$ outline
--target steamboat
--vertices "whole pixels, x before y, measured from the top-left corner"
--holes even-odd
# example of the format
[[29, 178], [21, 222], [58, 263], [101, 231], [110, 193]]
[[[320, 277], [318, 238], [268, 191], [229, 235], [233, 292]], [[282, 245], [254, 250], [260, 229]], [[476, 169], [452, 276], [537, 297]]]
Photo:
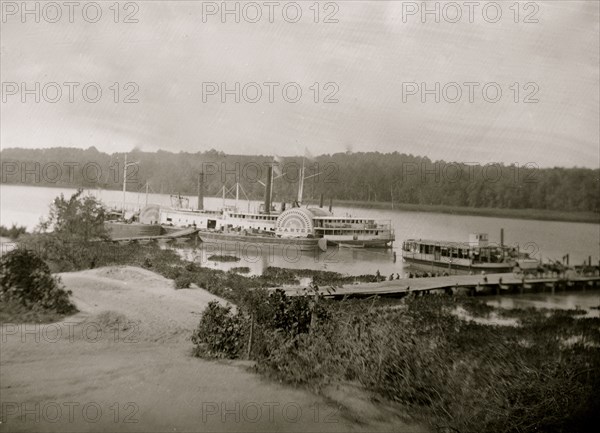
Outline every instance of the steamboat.
[[[223, 187], [223, 209], [216, 211], [203, 209], [203, 179], [199, 180], [198, 209], [190, 209], [182, 198], [170, 207], [148, 206], [140, 212], [140, 223], [174, 227], [192, 227], [198, 229], [198, 235], [203, 242], [218, 243], [234, 243], [247, 242], [286, 246], [292, 245], [302, 250], [326, 249], [327, 245], [348, 246], [363, 248], [384, 248], [392, 246], [395, 237], [391, 221], [348, 216], [337, 216], [333, 214], [331, 200], [329, 210], [323, 209], [323, 197], [319, 207], [302, 206], [302, 180], [299, 187], [298, 200], [288, 209], [283, 202], [278, 210], [272, 202], [272, 168], [268, 167], [265, 200], [257, 212], [240, 211], [237, 205], [230, 207], [225, 206], [225, 187]], [[237, 203], [241, 186], [237, 183], [235, 187]], [[304, 170], [301, 170], [301, 179], [304, 179]]]

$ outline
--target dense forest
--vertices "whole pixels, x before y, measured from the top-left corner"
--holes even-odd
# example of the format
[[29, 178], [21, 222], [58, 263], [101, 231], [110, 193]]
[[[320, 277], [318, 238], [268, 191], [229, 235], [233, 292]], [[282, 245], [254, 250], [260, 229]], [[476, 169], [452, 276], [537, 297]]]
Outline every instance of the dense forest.
[[[533, 163], [518, 165], [457, 163], [431, 160], [427, 158], [399, 153], [359, 152], [347, 152], [304, 159], [305, 173], [304, 199], [318, 199], [322, 193], [327, 199], [375, 202], [389, 202], [420, 205], [443, 205], [474, 208], [533, 209], [600, 213], [600, 170], [581, 168], [539, 168]], [[268, 164], [274, 163], [273, 156], [228, 155], [214, 150], [199, 153], [143, 152], [135, 149], [127, 154], [129, 166], [127, 187], [129, 191], [145, 190], [146, 184], [151, 192], [166, 193], [196, 194], [199, 172], [205, 172], [205, 195], [220, 196], [223, 185], [230, 187], [238, 180], [250, 198], [259, 199], [263, 197]], [[8, 148], [1, 151], [1, 183], [48, 186], [121, 189], [123, 179], [124, 153], [106, 154], [94, 148], [82, 149], [67, 148], [33, 149]], [[291, 202], [297, 196], [299, 173], [303, 157], [288, 157], [275, 161], [274, 200]]]

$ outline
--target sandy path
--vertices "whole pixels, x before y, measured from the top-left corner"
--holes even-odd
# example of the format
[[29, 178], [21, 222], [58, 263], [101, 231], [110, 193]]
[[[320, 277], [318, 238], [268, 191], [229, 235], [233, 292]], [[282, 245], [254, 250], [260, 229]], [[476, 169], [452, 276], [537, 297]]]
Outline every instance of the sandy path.
[[[189, 336], [198, 322], [200, 313], [209, 301], [218, 298], [201, 289], [173, 290], [173, 282], [144, 269], [128, 267], [111, 267], [61, 275], [64, 285], [73, 291], [73, 298], [81, 312], [59, 324], [43, 325], [19, 325], [3, 324], [0, 357], [1, 431], [148, 431], [375, 431], [423, 431], [394, 419], [381, 422], [374, 420], [360, 424], [350, 420], [337, 407], [306, 391], [284, 387], [262, 379], [245, 368], [243, 362], [210, 362], [191, 357]], [[130, 323], [127, 329], [109, 329], [105, 320], [125, 316]]]

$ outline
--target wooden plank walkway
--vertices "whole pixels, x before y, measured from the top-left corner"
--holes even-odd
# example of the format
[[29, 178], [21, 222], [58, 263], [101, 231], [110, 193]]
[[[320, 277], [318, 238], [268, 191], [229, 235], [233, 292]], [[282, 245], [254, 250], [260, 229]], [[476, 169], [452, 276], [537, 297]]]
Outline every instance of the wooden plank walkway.
[[[336, 287], [335, 292], [331, 294], [332, 297], [353, 296], [393, 295], [417, 292], [424, 292], [438, 290], [446, 290], [458, 288], [477, 289], [493, 288], [508, 289], [526, 287], [545, 284], [551, 286], [558, 283], [598, 286], [600, 282], [600, 276], [583, 276], [573, 275], [568, 278], [562, 277], [528, 277], [523, 280], [522, 276], [511, 273], [485, 275], [487, 283], [482, 275], [457, 275], [438, 277], [416, 278], [405, 278], [375, 283], [368, 283], [348, 284], [340, 287]], [[296, 296], [303, 293], [302, 288], [290, 287], [283, 288], [288, 296]]]

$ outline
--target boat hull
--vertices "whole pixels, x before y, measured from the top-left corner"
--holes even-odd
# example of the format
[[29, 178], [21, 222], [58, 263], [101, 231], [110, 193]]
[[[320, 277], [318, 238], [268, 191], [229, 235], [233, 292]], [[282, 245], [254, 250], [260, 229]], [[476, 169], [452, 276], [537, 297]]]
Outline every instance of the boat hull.
[[483, 272], [490, 273], [505, 273], [512, 272], [514, 265], [511, 263], [486, 263], [465, 265], [463, 264], [454, 263], [450, 265], [448, 262], [441, 262], [424, 260], [408, 257], [403, 257], [404, 262], [414, 265], [418, 268], [427, 271], [431, 270], [432, 268], [436, 270], [449, 272], [458, 271], [466, 273], [472, 272], [477, 273]]
[[327, 239], [327, 243], [330, 245], [349, 248], [389, 248], [393, 240], [382, 239], [354, 240], [353, 239], [347, 240], [337, 240]]
[[200, 231], [198, 235], [202, 242], [208, 244], [231, 245], [249, 244], [270, 246], [282, 248], [291, 248], [303, 251], [315, 251], [322, 250], [322, 243], [319, 243], [319, 239], [313, 238], [286, 238], [267, 236], [260, 236], [233, 234], [229, 233], [209, 232]]

